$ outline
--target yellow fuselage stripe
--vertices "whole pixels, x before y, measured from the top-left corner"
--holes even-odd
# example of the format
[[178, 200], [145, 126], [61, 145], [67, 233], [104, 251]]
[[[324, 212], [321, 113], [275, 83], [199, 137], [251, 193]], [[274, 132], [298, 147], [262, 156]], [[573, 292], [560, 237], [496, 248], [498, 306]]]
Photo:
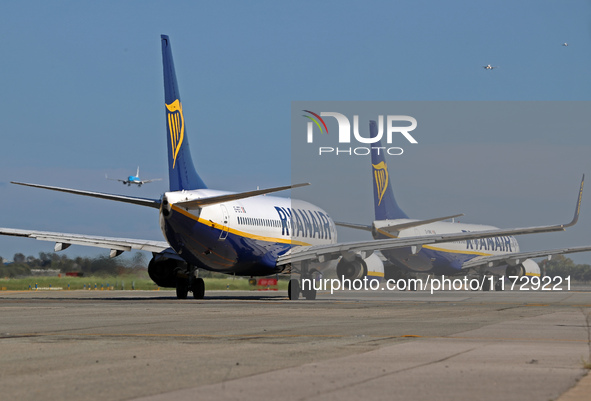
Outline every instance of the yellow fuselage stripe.
[[191, 219], [207, 226], [226, 231], [233, 234], [243, 237], [269, 242], [290, 244], [293, 245], [298, 245], [307, 246], [311, 244], [296, 240], [279, 238], [262, 236], [241, 231], [230, 228], [208, 220], [203, 219], [194, 215], [183, 209], [174, 205], [171, 205], [173, 210]]

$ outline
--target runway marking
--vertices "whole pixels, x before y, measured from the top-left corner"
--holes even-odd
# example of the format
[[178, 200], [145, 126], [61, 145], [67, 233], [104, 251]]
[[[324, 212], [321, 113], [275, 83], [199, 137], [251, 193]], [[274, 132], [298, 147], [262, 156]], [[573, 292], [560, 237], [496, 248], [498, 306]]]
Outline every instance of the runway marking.
[[[16, 334], [10, 336], [13, 337], [72, 337], [76, 336], [99, 337], [154, 337], [171, 338], [175, 337], [188, 338], [282, 338], [313, 337], [334, 338], [357, 337], [354, 335], [324, 334], [246, 334], [242, 335], [238, 334], [233, 335], [231, 334], [178, 334], [156, 333], [152, 334], [144, 333], [123, 333], [119, 334], [113, 333], [72, 333], [68, 334], [54, 333], [25, 333], [20, 335]], [[393, 337], [374, 336], [380, 338], [391, 338]], [[8, 337], [0, 337], [0, 339]]]
[[[509, 338], [499, 337], [466, 337], [455, 336], [451, 337], [430, 337], [433, 338], [454, 339], [469, 340], [473, 339], [474, 340], [482, 340], [489, 341], [487, 340], [504, 341], [516, 341], [539, 342], [576, 342], [587, 343], [588, 341], [583, 339], [579, 340], [575, 339], [554, 339], [532, 338], [513, 338], [507, 337]], [[424, 338], [430, 338], [429, 336]]]
[[[87, 337], [127, 337], [132, 338], [137, 337], [176, 338], [201, 338], [222, 339], [227, 338], [234, 339], [247, 338], [251, 339], [262, 338], [359, 338], [359, 335], [325, 334], [236, 334], [181, 334], [163, 333], [159, 334], [137, 333], [72, 333], [68, 334], [54, 333], [25, 333], [21, 334], [12, 334], [5, 336], [0, 335], [0, 339], [17, 338], [46, 337], [74, 337], [78, 336]], [[483, 337], [451, 336], [432, 336], [410, 335], [387, 336], [367, 335], [363, 335], [363, 337], [381, 339], [392, 339], [417, 338], [419, 342], [422, 339], [466, 340], [493, 341], [516, 341], [539, 342], [546, 342], [587, 343], [587, 339], [561, 339], [539, 338]]]

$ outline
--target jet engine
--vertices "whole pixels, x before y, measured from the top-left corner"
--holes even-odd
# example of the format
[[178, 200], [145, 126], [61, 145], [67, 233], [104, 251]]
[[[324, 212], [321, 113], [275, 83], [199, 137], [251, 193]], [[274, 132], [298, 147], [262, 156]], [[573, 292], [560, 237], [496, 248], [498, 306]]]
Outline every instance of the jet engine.
[[506, 277], [513, 276], [521, 277], [525, 275], [529, 275], [540, 276], [540, 269], [537, 263], [530, 259], [526, 259], [520, 264], [513, 266], [507, 265], [505, 273]]
[[382, 260], [375, 254], [373, 253], [368, 257], [364, 259], [358, 253], [351, 259], [344, 257], [339, 261], [336, 268], [337, 276], [340, 280], [344, 275], [344, 278], [349, 280], [362, 279], [370, 273], [378, 273], [373, 276], [384, 277], [384, 266]]
[[186, 263], [175, 259], [168, 258], [164, 255], [158, 254], [151, 259], [148, 266], [148, 272], [151, 279], [160, 287], [176, 287], [177, 279], [180, 273], [186, 272], [187, 268]]

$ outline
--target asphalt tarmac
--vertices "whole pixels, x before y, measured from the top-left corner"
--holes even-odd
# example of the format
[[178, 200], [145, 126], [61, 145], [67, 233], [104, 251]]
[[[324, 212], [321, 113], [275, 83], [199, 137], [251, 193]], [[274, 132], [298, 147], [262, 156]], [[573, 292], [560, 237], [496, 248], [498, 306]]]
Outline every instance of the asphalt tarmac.
[[587, 372], [580, 361], [591, 358], [584, 313], [591, 313], [591, 292], [576, 287], [573, 291], [435, 292], [340, 292], [336, 295], [320, 294], [317, 301], [289, 301], [283, 292], [206, 291], [206, 300], [177, 300], [172, 291], [54, 291], [0, 292], [0, 399], [30, 400], [204, 400], [245, 399], [322, 400], [395, 399], [406, 400], [449, 400], [468, 399], [491, 400], [555, 400], [572, 388], [568, 400], [587, 399], [590, 375], [574, 386]]

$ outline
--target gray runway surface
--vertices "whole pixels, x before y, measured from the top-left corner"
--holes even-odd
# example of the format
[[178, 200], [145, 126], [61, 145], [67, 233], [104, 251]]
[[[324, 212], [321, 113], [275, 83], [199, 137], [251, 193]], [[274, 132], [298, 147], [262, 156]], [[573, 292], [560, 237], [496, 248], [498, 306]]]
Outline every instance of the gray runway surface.
[[555, 400], [586, 374], [580, 359], [590, 357], [583, 311], [591, 312], [591, 292], [491, 292], [447, 291], [431, 295], [427, 292], [342, 292], [332, 298], [320, 293], [318, 301], [288, 301], [282, 292], [206, 292], [206, 300], [176, 300], [172, 291], [110, 291], [4, 292], [0, 292], [0, 399], [45, 400], [169, 400], [271, 399], [296, 400], [352, 400], [363, 399], [442, 400], [474, 399], [487, 400]]

